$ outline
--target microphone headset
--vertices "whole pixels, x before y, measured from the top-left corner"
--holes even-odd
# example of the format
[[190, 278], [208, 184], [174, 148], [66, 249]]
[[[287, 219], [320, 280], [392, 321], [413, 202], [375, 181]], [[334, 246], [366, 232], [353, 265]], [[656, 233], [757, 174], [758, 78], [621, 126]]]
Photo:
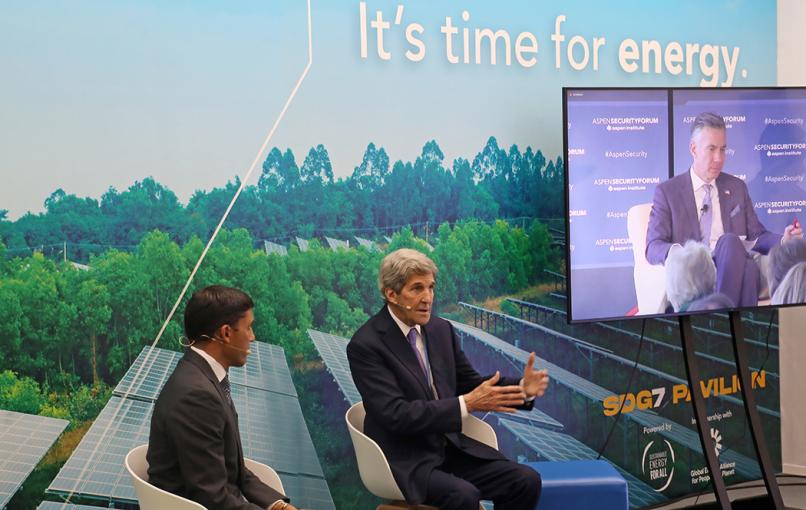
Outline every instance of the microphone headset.
[[[204, 334], [200, 337], [205, 337], [209, 340], [217, 342], [228, 348], [244, 353], [248, 355], [252, 353], [251, 349], [243, 349], [229, 344], [216, 337], [212, 337], [208, 335]], [[187, 342], [183, 342], [180, 339], [180, 345], [187, 347], [193, 346], [195, 344], [195, 340], [190, 340]]]
[[387, 299], [387, 303], [392, 304], [400, 308], [410, 311], [412, 310], [412, 307], [408, 305], [403, 305], [394, 301], [391, 301]]

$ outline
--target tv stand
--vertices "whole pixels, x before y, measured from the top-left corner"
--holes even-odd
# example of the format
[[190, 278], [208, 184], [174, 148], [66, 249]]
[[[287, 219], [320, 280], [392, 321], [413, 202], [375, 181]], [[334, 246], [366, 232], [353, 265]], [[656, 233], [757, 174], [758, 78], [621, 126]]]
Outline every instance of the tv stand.
[[[729, 314], [731, 336], [747, 421], [767, 491], [767, 496], [756, 502], [754, 508], [763, 509], [785, 510], [781, 494], [773, 471], [756, 404], [749, 367], [749, 362], [743, 336], [740, 313], [732, 310]], [[716, 501], [714, 508], [725, 510], [731, 509], [731, 505], [716, 453], [711, 442], [704, 399], [701, 389], [701, 378], [695, 361], [694, 334], [689, 315], [679, 316], [679, 322], [686, 372], [694, 410], [699, 438], [709, 472]]]

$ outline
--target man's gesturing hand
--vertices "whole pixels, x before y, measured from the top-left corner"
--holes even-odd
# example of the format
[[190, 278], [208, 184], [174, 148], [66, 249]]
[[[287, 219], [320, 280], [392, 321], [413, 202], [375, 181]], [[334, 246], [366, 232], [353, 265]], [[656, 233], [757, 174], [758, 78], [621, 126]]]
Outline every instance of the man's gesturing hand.
[[515, 412], [514, 406], [523, 405], [526, 395], [523, 390], [519, 385], [501, 386], [496, 386], [500, 378], [500, 373], [497, 371], [495, 375], [489, 379], [483, 382], [468, 394], [464, 395], [465, 404], [468, 412], [480, 411]]
[[529, 357], [523, 376], [522, 385], [527, 397], [542, 397], [548, 387], [549, 378], [547, 370], [536, 370], [533, 368], [536, 356], [536, 355], [533, 351]]

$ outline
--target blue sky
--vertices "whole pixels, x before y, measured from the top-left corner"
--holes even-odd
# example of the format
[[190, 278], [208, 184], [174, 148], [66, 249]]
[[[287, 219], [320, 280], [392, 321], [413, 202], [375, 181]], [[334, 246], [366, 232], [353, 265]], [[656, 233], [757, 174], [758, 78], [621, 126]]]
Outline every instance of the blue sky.
[[[150, 175], [176, 192], [184, 203], [196, 189], [209, 189], [245, 172], [306, 63], [306, 3], [299, 1], [120, 1], [4, 2], [0, 10], [0, 118], [4, 129], [0, 142], [0, 209], [8, 209], [12, 219], [29, 210], [40, 211], [45, 198], [58, 187], [81, 196], [98, 197], [111, 186], [121, 189]], [[336, 176], [350, 175], [370, 141], [386, 148], [392, 160], [414, 160], [427, 140], [436, 139], [449, 161], [458, 156], [472, 158], [492, 134], [504, 145], [533, 146], [552, 158], [561, 154], [561, 86], [697, 86], [703, 75], [627, 74], [619, 68], [617, 52], [620, 41], [628, 38], [741, 47], [738, 68], [748, 70], [746, 79], [737, 72], [733, 85], [775, 85], [775, 0], [558, 2], [536, 1], [485, 2], [367, 1], [368, 18], [381, 9], [385, 19], [393, 20], [398, 4], [404, 7], [401, 26], [389, 29], [385, 41], [394, 58], [384, 62], [375, 55], [374, 30], [369, 27], [369, 59], [359, 56], [359, 1], [312, 1], [314, 64], [270, 146], [291, 147], [300, 165], [310, 147], [322, 143], [329, 149]], [[529, 69], [517, 65], [450, 65], [445, 58], [444, 38], [439, 29], [448, 15], [456, 27], [506, 29], [513, 41], [522, 30], [532, 32], [538, 40], [537, 64]], [[554, 21], [560, 13], [568, 17], [562, 28], [566, 45], [573, 35], [604, 37], [598, 71], [554, 67]], [[427, 57], [417, 64], [404, 59], [403, 28], [414, 21], [423, 25]], [[468, 23], [461, 20], [464, 9], [471, 15]], [[461, 48], [461, 31], [453, 46]]]

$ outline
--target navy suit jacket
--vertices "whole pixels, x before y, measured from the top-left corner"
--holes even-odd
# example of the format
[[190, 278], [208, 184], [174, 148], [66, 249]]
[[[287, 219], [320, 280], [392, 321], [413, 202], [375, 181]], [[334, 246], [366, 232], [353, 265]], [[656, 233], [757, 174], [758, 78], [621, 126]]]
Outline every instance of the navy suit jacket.
[[[690, 172], [686, 172], [658, 185], [655, 191], [647, 232], [646, 259], [651, 264], [663, 264], [670, 248], [673, 244], [683, 244], [688, 240], [702, 241], [698, 214]], [[758, 219], [745, 182], [738, 178], [723, 172], [716, 178], [716, 186], [719, 192], [720, 215], [724, 232], [746, 237], [748, 241], [757, 240], [753, 250], [766, 255], [775, 244], [780, 243], [781, 235], [767, 231]]]
[[[490, 460], [506, 459], [500, 452], [461, 434], [462, 422], [458, 396], [469, 392], [485, 380], [471, 365], [460, 348], [456, 333], [448, 321], [434, 316], [420, 329], [427, 346], [431, 370], [439, 399], [435, 399], [411, 347], [385, 306], [356, 332], [347, 346], [347, 353], [353, 379], [363, 399], [366, 412], [363, 432], [376, 441], [385, 454], [397, 483], [408, 503], [418, 504], [424, 501], [431, 472], [444, 462], [446, 445], [448, 441], [461, 451], [478, 458]], [[502, 378], [498, 385], [519, 384], [519, 379]], [[530, 400], [521, 409], [531, 409], [534, 403]]]
[[264, 483], [244, 465], [237, 413], [228, 403], [213, 371], [207, 361], [189, 348], [162, 389], [153, 411], [147, 455], [149, 482], [162, 489], [197, 502], [210, 509], [223, 510], [263, 510], [278, 500], [287, 498]]

